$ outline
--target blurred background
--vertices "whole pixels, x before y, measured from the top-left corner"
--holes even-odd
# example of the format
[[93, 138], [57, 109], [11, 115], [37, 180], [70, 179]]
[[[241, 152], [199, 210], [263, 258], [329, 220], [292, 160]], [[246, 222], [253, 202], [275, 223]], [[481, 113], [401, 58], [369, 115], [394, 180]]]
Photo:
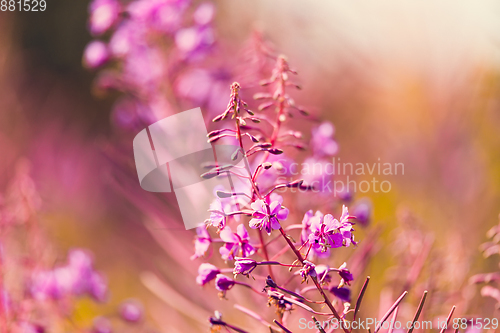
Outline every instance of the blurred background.
[[[351, 163], [404, 163], [404, 174], [384, 176], [392, 185], [390, 192], [355, 194], [370, 199], [373, 210], [371, 229], [361, 230], [356, 237], [361, 240], [373, 230], [380, 230], [376, 254], [362, 274], [373, 277], [366, 302], [384, 310], [386, 301], [380, 291], [392, 284], [401, 248], [412, 244], [417, 237], [432, 239], [434, 249], [426, 260], [439, 266], [428, 269], [424, 279], [433, 280], [435, 289], [454, 291], [447, 301], [463, 304], [462, 314], [494, 317], [494, 299], [481, 297], [476, 286], [465, 287], [469, 278], [477, 273], [498, 271], [497, 258], [483, 258], [478, 246], [486, 241], [486, 231], [498, 223], [500, 186], [500, 3], [493, 1], [470, 2], [454, 1], [351, 1], [347, 2], [282, 0], [266, 1], [216, 0], [214, 27], [219, 49], [212, 55], [214, 64], [227, 63], [232, 77], [238, 77], [242, 61], [235, 56], [257, 28], [299, 72], [298, 80], [304, 89], [293, 96], [314, 114], [333, 123], [340, 148], [337, 158]], [[134, 130], [125, 135], [112, 112], [119, 93], [96, 93], [95, 84], [97, 71], [84, 68], [81, 57], [92, 38], [88, 30], [89, 1], [49, 0], [45, 12], [0, 12], [0, 188], [7, 188], [20, 160], [30, 161], [33, 180], [41, 198], [40, 219], [47, 237], [56, 250], [58, 260], [64, 260], [67, 250], [76, 247], [89, 248], [94, 254], [96, 267], [108, 277], [110, 299], [104, 306], [83, 299], [77, 302], [77, 321], [88, 326], [99, 312], [111, 313], [124, 298], [140, 298], [146, 309], [147, 317], [161, 332], [207, 331], [207, 318], [215, 309], [224, 310], [228, 318], [252, 328], [253, 321], [236, 313], [229, 301], [219, 300], [213, 289], [201, 296], [195, 280], [197, 266], [182, 266], [192, 254], [192, 232], [170, 221], [180, 221], [174, 198], [167, 194], [160, 197], [171, 204], [154, 203], [156, 209], [165, 210], [165, 219], [148, 217], [144, 212], [148, 198], [135, 182], [131, 149]], [[223, 99], [223, 106], [229, 97], [229, 80]], [[197, 103], [192, 101], [175, 105], [182, 111], [182, 107]], [[415, 291], [410, 300], [418, 302], [420, 294]], [[435, 304], [443, 301], [436, 291]], [[236, 300], [247, 294], [234, 292]], [[408, 229], [419, 236], [408, 236]], [[448, 313], [444, 307], [435, 312]]]

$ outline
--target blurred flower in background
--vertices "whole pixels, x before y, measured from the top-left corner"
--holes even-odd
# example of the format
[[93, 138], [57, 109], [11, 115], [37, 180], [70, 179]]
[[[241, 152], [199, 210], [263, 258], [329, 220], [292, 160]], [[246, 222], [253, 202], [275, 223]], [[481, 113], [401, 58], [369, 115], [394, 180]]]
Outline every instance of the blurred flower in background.
[[[404, 289], [410, 297], [398, 306], [398, 317], [411, 320], [424, 289], [430, 291], [423, 313], [427, 321], [444, 316], [456, 305], [455, 317], [498, 318], [497, 251], [495, 231], [489, 233], [490, 242], [480, 248], [487, 258], [482, 259], [478, 246], [486, 240], [485, 233], [495, 224], [500, 196], [499, 118], [498, 45], [500, 8], [496, 2], [374, 2], [232, 1], [137, 0], [131, 1], [97, 0], [86, 2], [55, 2], [39, 13], [0, 13], [0, 162], [1, 328], [5, 331], [79, 331], [106, 332], [128, 330], [171, 332], [208, 331], [210, 326], [231, 328], [232, 324], [255, 333], [265, 328], [253, 313], [272, 325], [280, 308], [290, 328], [299, 328], [299, 320], [285, 310], [298, 306], [274, 289], [264, 295], [274, 307], [263, 307], [267, 299], [238, 283], [247, 279], [231, 279], [226, 259], [237, 266], [236, 272], [256, 277], [255, 283], [265, 284], [258, 274], [263, 270], [257, 230], [225, 229], [220, 232], [202, 227], [194, 234], [183, 229], [174, 196], [146, 193], [137, 184], [131, 149], [132, 138], [141, 129], [169, 115], [200, 105], [208, 120], [224, 111], [229, 97], [229, 85], [236, 79], [242, 84], [241, 97], [264, 119], [257, 125], [248, 121], [246, 130], [263, 137], [272, 133], [274, 104], [266, 105], [272, 92], [258, 83], [270, 77], [279, 49], [296, 68], [302, 93], [287, 88], [288, 100], [307, 107], [308, 117], [291, 107], [278, 142], [285, 153], [268, 158], [278, 174], [262, 173], [259, 185], [264, 189], [300, 177], [308, 184], [321, 178], [322, 186], [343, 177], [319, 172], [300, 174], [302, 162], [312, 166], [340, 161], [354, 163], [404, 163], [404, 174], [374, 176], [393, 185], [388, 193], [360, 192], [348, 187], [334, 198], [328, 193], [280, 193], [287, 210], [286, 231], [306, 250], [310, 231], [328, 212], [339, 218], [344, 203], [348, 206], [359, 245], [332, 249], [330, 259], [313, 249], [314, 269], [341, 314], [344, 302], [356, 302], [366, 275], [372, 277], [364, 298], [362, 316], [380, 318]], [[346, 261], [354, 280], [331, 271]], [[287, 244], [271, 239], [269, 250], [277, 254]], [[355, 181], [370, 180], [374, 175], [359, 174]], [[303, 150], [284, 145], [290, 139]], [[258, 92], [265, 101], [251, 101]], [[279, 287], [286, 281], [276, 272]], [[247, 310], [234, 309], [233, 301]], [[225, 315], [213, 317], [214, 309]], [[295, 259], [284, 255], [289, 264]]]

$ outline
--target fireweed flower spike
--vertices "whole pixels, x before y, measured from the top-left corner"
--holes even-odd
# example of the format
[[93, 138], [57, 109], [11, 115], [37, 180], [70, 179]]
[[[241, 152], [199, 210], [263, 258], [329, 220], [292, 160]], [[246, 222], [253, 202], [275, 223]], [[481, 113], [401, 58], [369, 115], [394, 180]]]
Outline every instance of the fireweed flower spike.
[[254, 229], [264, 229], [269, 235], [273, 229], [280, 229], [281, 227], [279, 220], [285, 220], [287, 217], [289, 212], [287, 208], [282, 207], [280, 201], [274, 201], [269, 204], [262, 200], [258, 200], [251, 204], [251, 208], [253, 209], [253, 217], [249, 223], [250, 227]]
[[219, 249], [222, 259], [227, 260], [233, 260], [235, 254], [241, 257], [246, 257], [250, 256], [256, 252], [253, 246], [249, 244], [249, 236], [247, 231], [243, 224], [238, 225], [236, 233], [233, 233], [230, 227], [226, 226], [220, 233], [221, 238], [226, 244]]

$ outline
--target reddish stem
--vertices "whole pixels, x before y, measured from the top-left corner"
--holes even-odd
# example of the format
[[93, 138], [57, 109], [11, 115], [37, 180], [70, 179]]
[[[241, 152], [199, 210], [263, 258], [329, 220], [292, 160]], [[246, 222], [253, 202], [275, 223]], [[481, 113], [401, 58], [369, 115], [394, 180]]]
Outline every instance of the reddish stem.
[[[324, 301], [331, 311], [332, 313], [339, 322], [343, 322], [343, 320], [335, 309], [333, 305], [325, 293], [323, 289], [319, 283], [317, 279], [317, 277], [312, 277], [311, 275], [311, 278], [317, 289], [321, 295], [323, 297]], [[302, 264], [304, 264], [304, 259], [301, 254], [296, 248], [288, 237], [282, 227], [279, 230], [292, 250], [295, 254], [297, 258], [301, 263]], [[342, 325], [342, 327], [345, 333], [349, 333], [349, 332], [345, 326], [346, 325]]]

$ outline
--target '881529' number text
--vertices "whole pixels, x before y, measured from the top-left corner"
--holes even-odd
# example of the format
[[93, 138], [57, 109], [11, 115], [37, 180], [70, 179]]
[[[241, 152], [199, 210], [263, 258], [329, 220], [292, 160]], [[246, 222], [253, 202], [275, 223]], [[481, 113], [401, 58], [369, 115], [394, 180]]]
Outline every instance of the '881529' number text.
[[7, 11], [30, 11], [34, 12], [39, 11], [45, 11], [47, 6], [46, 0], [0, 0], [0, 11], [4, 12]]

